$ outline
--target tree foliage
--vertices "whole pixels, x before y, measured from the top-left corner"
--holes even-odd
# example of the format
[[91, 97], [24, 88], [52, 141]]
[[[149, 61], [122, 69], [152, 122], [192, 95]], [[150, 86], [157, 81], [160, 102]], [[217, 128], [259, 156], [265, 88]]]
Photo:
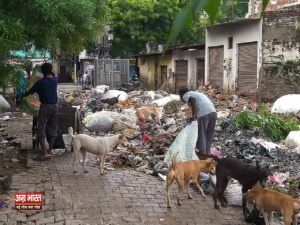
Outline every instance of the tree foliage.
[[137, 53], [144, 49], [147, 42], [154, 41], [160, 43], [167, 41], [168, 33], [172, 25], [172, 22], [175, 16], [188, 1], [172, 0], [166, 0], [162, 1], [158, 0], [111, 0], [110, 4], [112, 19], [111, 23], [112, 25], [114, 38], [112, 46], [111, 55], [125, 57], [131, 54]]
[[[192, 22], [192, 21], [197, 20], [197, 12], [202, 11], [203, 11], [207, 14], [210, 24], [214, 24], [214, 23], [218, 17], [218, 12], [223, 10], [224, 3], [230, 3], [237, 4], [233, 2], [237, 1], [235, 0], [231, 0], [233, 1], [227, 0], [190, 0], [190, 3], [185, 6], [176, 16], [173, 23], [168, 39], [165, 46], [169, 46], [171, 42], [172, 43], [176, 42], [177, 39], [180, 33], [181, 32], [189, 26]], [[269, 0], [261, 0], [263, 1], [263, 5], [261, 14], [263, 13], [267, 6], [269, 2]], [[225, 14], [226, 19], [228, 15]], [[222, 17], [221, 15], [220, 20]], [[222, 6], [221, 8], [219, 7]]]
[[[111, 54], [114, 56], [126, 57], [144, 50], [146, 42], [154, 41], [162, 44], [166, 42], [175, 18], [173, 33], [176, 32], [176, 38], [171, 39], [173, 44], [183, 44], [204, 43], [205, 38], [204, 27], [213, 21], [222, 22], [243, 17], [246, 13], [248, 8], [247, 2], [245, 5], [238, 0], [211, 0], [208, 5], [206, 1], [199, 0], [191, 1], [167, 0], [163, 1], [155, 0], [111, 0], [110, 7], [112, 10], [112, 23], [114, 38]], [[181, 22], [183, 22], [183, 26], [179, 27]], [[221, 9], [218, 8], [221, 3]]]
[[0, 78], [7, 75], [10, 70], [6, 70], [10, 66], [4, 65], [10, 57], [10, 50], [29, 50], [33, 45], [39, 50], [43, 50], [58, 47], [68, 50], [72, 52], [77, 52], [83, 48], [87, 42], [96, 38], [100, 33], [107, 21], [109, 12], [106, 4], [106, 0], [0, 0], [0, 63], [2, 63], [0, 73]]

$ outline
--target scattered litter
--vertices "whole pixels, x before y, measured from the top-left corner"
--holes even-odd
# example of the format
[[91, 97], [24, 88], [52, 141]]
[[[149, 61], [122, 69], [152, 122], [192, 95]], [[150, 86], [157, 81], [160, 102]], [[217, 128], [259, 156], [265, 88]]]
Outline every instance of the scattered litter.
[[58, 156], [63, 154], [65, 151], [65, 149], [53, 149], [52, 152], [54, 156]]
[[204, 182], [210, 180], [210, 176], [207, 174], [202, 172], [201, 171], [199, 175], [200, 181], [200, 182]]
[[[85, 160], [85, 163], [89, 162], [89, 159], [87, 157]], [[83, 160], [81, 159], [78, 161], [81, 163], [83, 163]]]
[[10, 111], [11, 108], [10, 105], [6, 99], [0, 94], [0, 112], [3, 112]]
[[1, 120], [7, 121], [11, 119], [10, 118], [8, 115], [6, 115], [1, 118], [0, 119]]
[[72, 145], [71, 143], [72, 139], [71, 135], [68, 134], [64, 134], [62, 135], [65, 147], [67, 151], [71, 152]]
[[290, 176], [289, 172], [285, 173], [274, 172], [273, 175], [268, 178], [268, 181], [273, 184], [277, 184], [278, 186], [283, 187], [285, 186], [284, 183], [288, 178]]
[[217, 149], [213, 149], [209, 152], [212, 153], [210, 154], [216, 157], [219, 157], [221, 155], [221, 151], [215, 150]]
[[228, 111], [218, 111], [217, 114], [217, 118], [221, 119], [228, 118], [230, 114], [230, 112]]
[[254, 137], [252, 137], [251, 140], [251, 142], [257, 145], [258, 144], [259, 144], [264, 147], [264, 148], [270, 152], [271, 150], [275, 150], [273, 149], [279, 148], [279, 145], [275, 143], [266, 141], [267, 140], [262, 139], [258, 139]]
[[164, 181], [166, 181], [166, 176], [162, 174], [158, 173], [159, 178], [160, 178]]

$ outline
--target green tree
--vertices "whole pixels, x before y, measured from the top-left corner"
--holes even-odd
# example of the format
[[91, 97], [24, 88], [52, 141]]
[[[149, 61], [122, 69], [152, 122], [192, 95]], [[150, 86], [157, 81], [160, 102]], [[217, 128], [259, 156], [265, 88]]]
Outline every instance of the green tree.
[[[147, 42], [154, 41], [158, 43], [163, 43], [167, 40], [168, 34], [172, 25], [172, 22], [175, 16], [188, 1], [172, 0], [166, 0], [162, 1], [158, 0], [111, 0], [110, 5], [112, 18], [111, 24], [112, 24], [114, 39], [112, 44], [111, 55], [115, 57], [117, 56], [126, 57], [144, 50]], [[195, 39], [195, 33], [188, 31], [188, 36]]]
[[[197, 15], [198, 15], [199, 11], [203, 11], [207, 14], [209, 21], [210, 24], [214, 24], [218, 15], [219, 9], [221, 4], [223, 3], [230, 2], [230, 0], [226, 1], [227, 0], [220, 1], [222, 0], [190, 0], [189, 4], [185, 5], [181, 11], [177, 14], [173, 22], [173, 24], [166, 43], [166, 47], [167, 47], [172, 43], [176, 42], [180, 33], [184, 30], [188, 28], [192, 22], [198, 19]], [[262, 10], [261, 14], [263, 13], [267, 6], [269, 2], [269, 0], [262, 0]], [[223, 19], [221, 15], [220, 20]]]
[[44, 50], [59, 47], [74, 52], [78, 52], [91, 40], [95, 39], [100, 33], [108, 19], [109, 11], [106, 4], [106, 0], [0, 0], [0, 87], [9, 81], [8, 77], [14, 70], [7, 62], [11, 57], [10, 50], [29, 50], [33, 45], [39, 50]]
[[243, 1], [237, 0], [222, 0], [221, 2], [220, 9], [216, 17], [216, 22], [219, 23], [226, 22], [238, 19], [239, 18], [244, 18], [246, 14], [248, 11], [248, 1], [250, 0], [241, 0]]
[[[189, 1], [167, 0], [163, 1], [153, 0], [113, 0], [109, 3], [112, 10], [112, 23], [114, 38], [111, 51], [111, 55], [115, 57], [117, 56], [126, 57], [144, 50], [146, 42], [153, 41], [160, 43], [164, 43], [167, 41], [175, 16], [180, 12], [184, 12], [185, 8], [194, 3]], [[196, 10], [197, 7], [193, 8], [194, 12], [190, 13], [188, 16], [192, 18], [181, 30], [178, 34], [177, 38], [172, 41], [172, 44], [181, 44], [204, 43], [205, 39], [204, 27], [207, 26], [212, 18], [217, 22], [222, 22], [244, 17], [248, 9], [247, 0], [242, 1], [236, 0], [229, 0], [217, 1], [213, 0], [211, 1], [215, 7], [212, 11], [216, 10], [216, 14], [212, 14], [209, 9], [205, 11], [204, 9]], [[221, 3], [220, 11], [216, 6]], [[196, 0], [199, 4], [204, 1]]]

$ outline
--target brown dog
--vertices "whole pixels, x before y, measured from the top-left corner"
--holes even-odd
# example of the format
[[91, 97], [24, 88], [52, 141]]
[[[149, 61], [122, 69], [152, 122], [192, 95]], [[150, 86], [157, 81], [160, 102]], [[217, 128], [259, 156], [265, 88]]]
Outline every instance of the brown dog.
[[155, 106], [148, 106], [143, 108], [137, 109], [136, 114], [137, 117], [140, 121], [145, 122], [145, 120], [151, 116], [153, 120], [154, 120], [159, 124], [161, 124], [161, 120], [160, 122], [161, 117], [159, 108]]
[[173, 155], [172, 162], [168, 170], [167, 177], [166, 189], [167, 191], [167, 207], [170, 208], [170, 196], [171, 186], [174, 180], [176, 180], [178, 185], [177, 201], [178, 205], [181, 205], [180, 195], [183, 189], [183, 187], [185, 184], [188, 192], [188, 199], [192, 199], [189, 186], [189, 181], [192, 180], [192, 183], [196, 186], [198, 190], [204, 198], [206, 197], [203, 191], [198, 182], [198, 176], [200, 172], [204, 172], [208, 173], [214, 171], [214, 166], [213, 159], [211, 158], [204, 160], [191, 160], [184, 162], [176, 162], [176, 158], [178, 154], [178, 152]]
[[134, 104], [130, 103], [127, 98], [126, 100], [122, 101], [119, 102], [115, 104], [116, 108], [120, 111], [123, 111], [121, 110], [126, 109], [134, 107]]
[[246, 193], [244, 195], [245, 200], [250, 202], [254, 202], [264, 217], [265, 223], [267, 225], [271, 225], [273, 216], [272, 213], [275, 211], [280, 211], [283, 217], [285, 225], [291, 225], [292, 221], [294, 225], [297, 225], [297, 219], [296, 215], [300, 210], [300, 200], [294, 199], [289, 196], [283, 194], [276, 191], [265, 188], [259, 187], [254, 187]]

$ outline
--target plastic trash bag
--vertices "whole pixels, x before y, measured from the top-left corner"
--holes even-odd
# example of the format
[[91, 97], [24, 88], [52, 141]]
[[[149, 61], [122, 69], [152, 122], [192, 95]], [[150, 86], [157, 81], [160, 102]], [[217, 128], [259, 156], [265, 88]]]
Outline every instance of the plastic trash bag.
[[6, 111], [10, 111], [11, 108], [10, 105], [5, 98], [1, 95], [0, 96], [0, 111], [2, 112]]
[[228, 203], [228, 205], [233, 206], [242, 206], [242, 187], [239, 183], [238, 181], [234, 180], [234, 182], [233, 183], [229, 183], [224, 193], [224, 197], [225, 197]]
[[118, 100], [121, 101], [126, 101], [124, 100], [128, 99], [128, 94], [126, 92], [117, 90], [110, 90], [106, 91], [103, 95], [102, 93], [101, 99], [110, 99], [116, 97], [120, 96], [119, 97]]
[[285, 187], [284, 182], [288, 179], [290, 174], [288, 173], [290, 172], [285, 173], [275, 172], [272, 174], [273, 175], [269, 177], [268, 181], [272, 183], [272, 184], [276, 184], [280, 186], [281, 187]]
[[291, 131], [288, 135], [285, 141], [285, 144], [287, 147], [292, 149], [295, 148], [299, 149], [300, 147], [300, 131]]
[[84, 118], [83, 122], [86, 128], [91, 132], [108, 132], [112, 130], [113, 120], [112, 116], [116, 114], [117, 113], [106, 111], [100, 111], [102, 112], [97, 112], [90, 115], [85, 118]]
[[300, 109], [300, 94], [288, 94], [290, 95], [285, 95], [276, 100], [272, 108], [271, 112], [274, 113], [297, 113]]
[[198, 125], [197, 121], [193, 121], [192, 123], [188, 125], [180, 132], [171, 145], [168, 150], [165, 156], [164, 161], [165, 162], [169, 162], [172, 158], [173, 154], [174, 154], [178, 151], [180, 152], [177, 156], [177, 161], [195, 160], [199, 158], [197, 156], [195, 153], [195, 148], [198, 136]]
[[170, 96], [164, 97], [157, 100], [152, 101], [152, 104], [157, 104], [158, 106], [163, 107], [167, 104], [172, 101], [180, 101], [180, 99], [179, 95], [175, 95], [171, 94]]
[[97, 94], [102, 94], [109, 90], [109, 86], [105, 85], [100, 85], [96, 86], [95, 90]]

